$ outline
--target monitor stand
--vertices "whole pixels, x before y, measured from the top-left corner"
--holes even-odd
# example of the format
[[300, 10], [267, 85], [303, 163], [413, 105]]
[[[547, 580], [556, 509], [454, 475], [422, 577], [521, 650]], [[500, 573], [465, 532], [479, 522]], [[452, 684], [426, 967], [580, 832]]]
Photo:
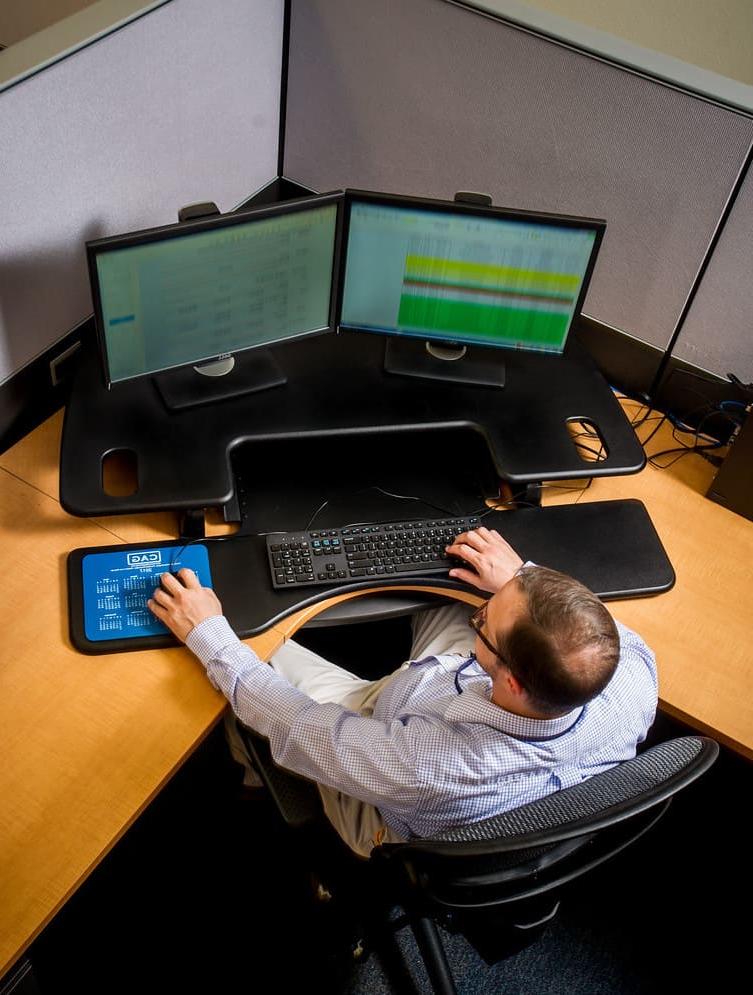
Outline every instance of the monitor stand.
[[270, 349], [260, 348], [205, 364], [172, 370], [156, 375], [153, 380], [166, 407], [170, 410], [180, 410], [215, 403], [283, 385], [287, 382], [287, 378]]
[[505, 363], [498, 350], [474, 346], [469, 347], [459, 344], [432, 342], [413, 337], [389, 337], [386, 342], [384, 366], [387, 373], [463, 384], [501, 388], [505, 386]]

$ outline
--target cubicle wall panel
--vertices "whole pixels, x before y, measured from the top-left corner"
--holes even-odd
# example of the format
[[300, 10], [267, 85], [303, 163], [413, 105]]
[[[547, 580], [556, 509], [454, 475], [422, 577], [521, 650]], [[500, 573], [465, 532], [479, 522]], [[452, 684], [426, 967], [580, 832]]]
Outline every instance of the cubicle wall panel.
[[753, 382], [753, 174], [749, 172], [725, 226], [673, 351], [674, 357], [723, 376], [731, 372], [745, 382]]
[[487, 191], [498, 205], [606, 217], [609, 227], [584, 310], [601, 321], [661, 348], [666, 346], [753, 134], [753, 122], [742, 115], [482, 15], [435, 0], [293, 0], [285, 159], [285, 175], [319, 189], [348, 185], [450, 198], [459, 189]]
[[0, 384], [92, 312], [83, 242], [94, 237], [177, 221], [177, 209], [191, 202], [214, 200], [223, 211], [234, 207], [277, 173], [283, 10], [283, 0], [225, 0], [220, 4], [183, 0], [165, 5], [0, 94], [0, 134], [2, 170], [0, 208]]

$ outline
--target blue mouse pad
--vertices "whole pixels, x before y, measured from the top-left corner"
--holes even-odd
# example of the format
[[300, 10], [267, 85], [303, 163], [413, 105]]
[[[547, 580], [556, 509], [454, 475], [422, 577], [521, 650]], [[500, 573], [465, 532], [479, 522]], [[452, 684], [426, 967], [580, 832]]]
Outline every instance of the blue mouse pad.
[[82, 560], [84, 630], [87, 639], [93, 642], [134, 637], [163, 635], [169, 631], [150, 611], [146, 603], [159, 583], [160, 574], [188, 567], [195, 571], [202, 586], [212, 587], [207, 549], [204, 545], [195, 544], [186, 546], [161, 547], [86, 554]]

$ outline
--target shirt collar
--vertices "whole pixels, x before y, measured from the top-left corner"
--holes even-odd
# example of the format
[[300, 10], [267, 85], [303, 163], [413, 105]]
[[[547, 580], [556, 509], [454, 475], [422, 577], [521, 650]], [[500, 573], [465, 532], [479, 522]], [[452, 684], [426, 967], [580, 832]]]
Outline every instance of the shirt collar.
[[469, 682], [464, 688], [463, 693], [456, 696], [449, 705], [445, 714], [448, 720], [459, 721], [480, 721], [518, 739], [540, 741], [556, 738], [571, 728], [580, 717], [583, 709], [579, 706], [564, 715], [549, 719], [541, 719], [518, 715], [507, 710], [491, 701], [488, 693], [491, 686], [491, 680], [472, 656], [460, 665], [463, 670], [475, 663], [477, 669], [486, 679], [483, 685], [478, 681]]

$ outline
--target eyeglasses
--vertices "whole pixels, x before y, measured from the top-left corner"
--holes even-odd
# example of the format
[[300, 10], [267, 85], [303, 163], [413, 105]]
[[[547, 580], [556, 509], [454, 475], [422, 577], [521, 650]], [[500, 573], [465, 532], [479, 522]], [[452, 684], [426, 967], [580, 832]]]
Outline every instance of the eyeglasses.
[[470, 627], [488, 650], [504, 664], [505, 664], [504, 658], [499, 651], [485, 635], [482, 630], [486, 622], [486, 618], [488, 605], [488, 601], [482, 604], [468, 619], [468, 623]]

